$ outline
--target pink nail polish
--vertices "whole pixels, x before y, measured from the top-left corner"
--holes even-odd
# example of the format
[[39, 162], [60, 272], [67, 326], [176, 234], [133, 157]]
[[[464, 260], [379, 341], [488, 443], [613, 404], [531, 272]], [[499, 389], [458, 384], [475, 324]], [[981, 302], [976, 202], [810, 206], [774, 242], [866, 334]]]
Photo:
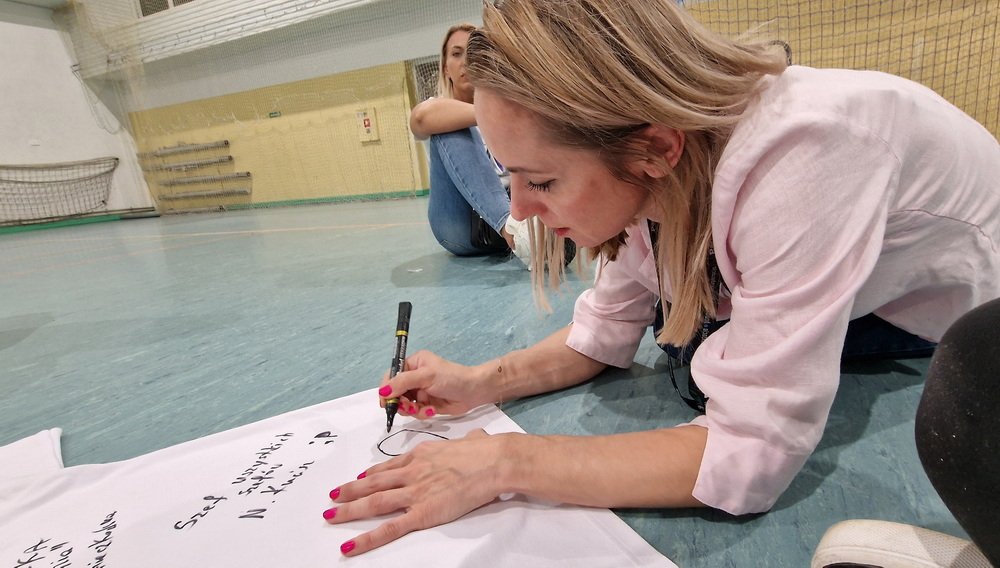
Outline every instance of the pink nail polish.
[[392, 392], [392, 387], [389, 385], [385, 385], [379, 389], [378, 394], [383, 397], [389, 396]]
[[415, 405], [411, 405], [410, 408], [410, 413], [413, 414], [417, 414], [418, 412], [418, 407]]
[[323, 515], [324, 519], [329, 520], [334, 519], [337, 513], [337, 508], [332, 508], [323, 512]]
[[366, 472], [363, 472], [357, 476], [357, 478], [358, 480], [363, 479], [366, 477]]
[[425, 413], [428, 418], [432, 417], [435, 415], [435, 411], [431, 408], [428, 408]]
[[348, 541], [344, 543], [340, 547], [342, 554], [346, 554], [352, 551], [356, 546], [355, 541]]
[[329, 494], [329, 496], [331, 500], [335, 500], [339, 497], [341, 490], [339, 487], [332, 490]]

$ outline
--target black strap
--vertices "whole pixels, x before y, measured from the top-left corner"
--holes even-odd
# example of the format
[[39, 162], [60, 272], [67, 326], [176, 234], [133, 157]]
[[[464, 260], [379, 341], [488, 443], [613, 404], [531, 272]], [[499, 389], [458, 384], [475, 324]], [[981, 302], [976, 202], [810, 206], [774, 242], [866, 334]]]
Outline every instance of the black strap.
[[[676, 391], [682, 400], [691, 408], [701, 414], [705, 414], [708, 398], [697, 385], [693, 375], [689, 369], [689, 379], [687, 387], [688, 396], [681, 392], [676, 379], [674, 368], [678, 360], [668, 354], [667, 368], [670, 379]], [[713, 305], [718, 306], [721, 284], [721, 279], [713, 248], [710, 249], [707, 261]], [[656, 270], [658, 285], [659, 287], [658, 237], [659, 224], [647, 219]], [[703, 313], [699, 345], [705, 341], [710, 333], [712, 324], [715, 320], [707, 313]], [[658, 300], [663, 314], [667, 313], [662, 297]]]
[[677, 383], [674, 370], [675, 359], [668, 355], [667, 363], [668, 373], [671, 381], [679, 397], [691, 408], [700, 414], [705, 414], [708, 397], [700, 390], [689, 370], [688, 390], [689, 396], [685, 396], [680, 390]]

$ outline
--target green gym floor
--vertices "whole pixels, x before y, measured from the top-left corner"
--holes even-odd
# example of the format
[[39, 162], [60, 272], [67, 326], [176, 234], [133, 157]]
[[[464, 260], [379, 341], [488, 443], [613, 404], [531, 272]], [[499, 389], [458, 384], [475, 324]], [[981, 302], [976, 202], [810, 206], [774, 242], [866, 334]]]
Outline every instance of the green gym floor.
[[[66, 466], [120, 460], [374, 387], [389, 364], [398, 301], [414, 303], [409, 350], [428, 349], [460, 363], [476, 363], [531, 344], [570, 321], [574, 299], [591, 277], [573, 274], [562, 294], [550, 294], [551, 315], [535, 309], [528, 274], [515, 260], [502, 257], [456, 258], [437, 246], [426, 221], [426, 198], [153, 217], [0, 234], [0, 446], [53, 426], [63, 428], [63, 454]], [[618, 514], [651, 544], [682, 567], [805, 567], [826, 528], [848, 518], [893, 519], [964, 537], [922, 472], [913, 441], [913, 422], [928, 359], [855, 364], [843, 369], [842, 382], [823, 441], [771, 513], [741, 518], [707, 510], [618, 510]], [[694, 417], [670, 386], [663, 355], [647, 335], [629, 370], [609, 370], [579, 387], [503, 404], [502, 409], [530, 434], [608, 434], [676, 425]]]

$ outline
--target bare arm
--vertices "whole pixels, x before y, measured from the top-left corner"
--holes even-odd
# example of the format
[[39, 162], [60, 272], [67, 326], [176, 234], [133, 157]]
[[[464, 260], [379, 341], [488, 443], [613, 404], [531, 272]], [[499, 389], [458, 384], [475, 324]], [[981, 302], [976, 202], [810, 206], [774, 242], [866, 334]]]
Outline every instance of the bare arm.
[[599, 507], [698, 507], [705, 506], [692, 496], [707, 438], [707, 429], [699, 426], [682, 426], [673, 428], [602, 436], [536, 436], [521, 434], [507, 434], [494, 436], [504, 457], [498, 463], [498, 493], [517, 492], [552, 501]]
[[413, 108], [410, 119], [410, 129], [417, 139], [425, 139], [432, 135], [459, 130], [476, 125], [473, 104], [454, 99], [444, 98], [432, 98], [422, 102]]
[[407, 358], [405, 371], [399, 373], [390, 383], [387, 372], [383, 377], [380, 393], [382, 404], [388, 395], [401, 397], [400, 414], [428, 417], [438, 414], [460, 415], [480, 405], [500, 402], [575, 385], [591, 378], [605, 368], [604, 364], [583, 355], [567, 346], [566, 342], [570, 326], [557, 331], [534, 346], [507, 354], [501, 357], [476, 366], [465, 366], [447, 361], [428, 351], [420, 351]]
[[604, 369], [606, 365], [579, 353], [566, 345], [571, 326], [565, 326], [531, 347], [510, 353], [500, 358], [474, 367], [475, 372], [486, 375], [482, 382], [494, 385], [496, 389], [494, 402], [507, 401], [522, 397], [556, 390], [578, 384], [592, 378]]
[[[696, 425], [605, 436], [537, 436], [521, 434], [505, 434], [492, 437], [498, 453], [495, 494], [517, 492], [552, 501], [599, 507], [695, 507], [703, 505], [692, 496], [707, 438], [707, 430]], [[607, 366], [579, 353], [565, 344], [571, 326], [566, 326], [532, 347], [511, 353], [499, 359], [476, 367], [476, 371], [497, 374], [498, 400], [507, 400], [568, 387], [591, 378]]]
[[[696, 425], [605, 436], [537, 436], [522, 434], [505, 434], [492, 437], [499, 452], [496, 493], [517, 492], [553, 501], [600, 507], [687, 507], [704, 506], [692, 496], [707, 438], [707, 430]], [[607, 366], [579, 353], [565, 344], [571, 327], [566, 326], [530, 348], [514, 352], [476, 368], [481, 372], [498, 372], [494, 365], [502, 369], [498, 383], [499, 400], [507, 400], [571, 386], [591, 378]]]

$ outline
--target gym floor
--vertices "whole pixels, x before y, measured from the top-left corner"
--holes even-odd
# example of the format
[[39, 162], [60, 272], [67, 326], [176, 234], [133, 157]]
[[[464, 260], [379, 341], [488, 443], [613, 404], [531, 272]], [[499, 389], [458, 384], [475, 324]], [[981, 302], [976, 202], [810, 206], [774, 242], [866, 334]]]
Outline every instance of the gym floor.
[[[389, 364], [398, 301], [414, 303], [409, 350], [428, 349], [460, 363], [477, 363], [534, 343], [570, 321], [574, 299], [591, 281], [587, 270], [572, 274], [561, 293], [549, 293], [553, 313], [538, 311], [532, 297], [529, 274], [513, 257], [454, 258], [437, 245], [426, 222], [426, 198], [168, 216], [0, 234], [0, 442], [0, 446], [48, 428], [61, 427], [65, 466], [121, 460], [376, 386]], [[709, 510], [616, 510], [638, 533], [682, 568], [745, 566], [805, 567], [826, 528], [850, 517], [904, 522], [965, 537], [922, 473], [913, 440], [913, 421], [929, 359], [854, 363], [842, 369], [842, 383], [821, 445], [770, 513], [740, 518]], [[583, 386], [503, 404], [502, 409], [530, 434], [604, 434], [672, 426], [694, 418], [669, 384], [665, 358], [647, 334], [629, 370], [608, 370]]]

